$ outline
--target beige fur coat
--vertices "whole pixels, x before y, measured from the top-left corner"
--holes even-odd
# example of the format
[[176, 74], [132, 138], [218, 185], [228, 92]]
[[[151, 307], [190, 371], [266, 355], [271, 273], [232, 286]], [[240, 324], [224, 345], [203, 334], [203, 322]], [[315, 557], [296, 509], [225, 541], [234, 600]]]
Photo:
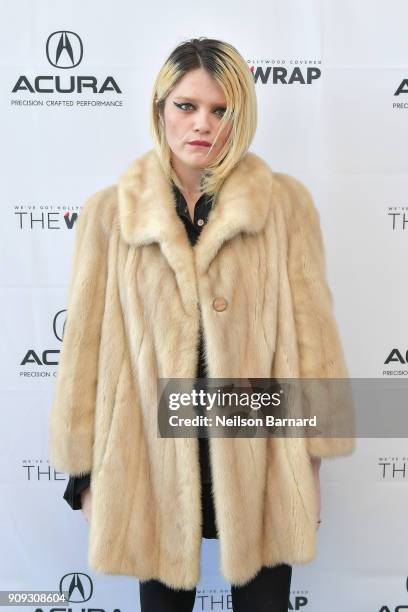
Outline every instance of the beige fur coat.
[[[115, 185], [102, 189], [88, 198], [78, 219], [63, 343], [50, 418], [50, 463], [57, 469], [76, 476], [92, 470], [92, 511], [89, 535], [89, 566], [97, 572], [159, 579], [171, 586], [191, 589], [200, 579], [201, 520], [198, 439], [157, 437], [157, 377], [192, 378], [196, 372], [199, 324], [201, 311], [209, 377], [261, 378], [276, 377], [347, 377], [347, 371], [333, 311], [332, 295], [327, 285], [323, 244], [318, 214], [307, 187], [289, 174], [275, 172], [256, 154], [249, 152], [226, 179], [196, 246], [192, 247], [176, 211], [173, 194], [153, 149], [133, 162]], [[244, 584], [264, 565], [306, 563], [316, 555], [317, 500], [310, 456], [325, 457], [349, 454], [354, 448], [353, 438], [315, 438], [211, 438], [210, 448], [222, 575], [233, 584]], [[340, 404], [334, 408], [341, 418], [344, 407]]]

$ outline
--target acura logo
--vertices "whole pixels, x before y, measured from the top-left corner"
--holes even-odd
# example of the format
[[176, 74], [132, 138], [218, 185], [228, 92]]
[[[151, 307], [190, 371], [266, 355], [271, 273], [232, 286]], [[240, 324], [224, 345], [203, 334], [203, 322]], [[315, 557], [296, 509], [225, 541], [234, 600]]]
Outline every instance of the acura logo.
[[[49, 366], [53, 365], [58, 367], [58, 362], [56, 359], [60, 353], [60, 350], [52, 349], [45, 349], [39, 352], [35, 349], [28, 349], [19, 365], [35, 364], [38, 366], [44, 365]], [[63, 342], [65, 328], [67, 317], [67, 309], [62, 309], [57, 312], [53, 318], [52, 325], [54, 335], [59, 342]]]
[[55, 336], [58, 340], [62, 342], [64, 333], [66, 318], [66, 309], [58, 311], [54, 317], [53, 322], [53, 331]]
[[62, 577], [59, 586], [61, 592], [68, 592], [68, 601], [72, 603], [81, 603], [89, 600], [92, 596], [93, 590], [93, 586], [91, 578], [87, 574], [81, 573], [70, 573]]
[[[43, 94], [56, 93], [65, 95], [86, 93], [90, 95], [108, 92], [123, 93], [112, 75], [106, 76], [101, 84], [97, 77], [91, 74], [85, 76], [74, 73], [54, 74], [37, 74], [33, 76], [20, 75], [12, 89], [12, 93], [20, 92], [27, 92], [31, 94]], [[60, 30], [50, 34], [46, 42], [46, 56], [49, 63], [59, 69], [72, 69], [78, 66], [83, 58], [83, 46], [81, 38], [74, 32], [66, 30]], [[122, 102], [110, 101], [106, 104], [113, 106], [122, 106]]]
[[54, 31], [48, 38], [46, 44], [46, 53], [48, 61], [53, 66], [62, 69], [73, 68], [79, 65], [82, 60], [83, 54], [83, 45], [79, 36], [73, 31]]

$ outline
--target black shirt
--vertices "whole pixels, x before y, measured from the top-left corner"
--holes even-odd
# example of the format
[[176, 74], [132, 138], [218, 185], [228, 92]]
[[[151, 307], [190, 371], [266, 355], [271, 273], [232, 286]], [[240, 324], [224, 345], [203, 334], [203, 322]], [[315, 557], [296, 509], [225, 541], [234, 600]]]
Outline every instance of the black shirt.
[[[202, 229], [207, 222], [213, 199], [204, 193], [195, 204], [194, 215], [194, 220], [191, 219], [185, 199], [177, 187], [173, 183], [173, 189], [176, 199], [176, 207], [178, 214], [185, 226], [190, 243], [194, 246], [197, 241]], [[211, 477], [208, 438], [198, 438], [199, 445], [201, 481], [204, 483], [211, 483]], [[202, 330], [200, 325], [198, 360], [196, 378], [205, 379], [207, 375], [204, 354], [204, 347]]]
[[[179, 217], [183, 222], [191, 245], [195, 246], [202, 229], [207, 222], [212, 205], [213, 199], [204, 193], [195, 204], [194, 215], [193, 221], [190, 216], [185, 198], [173, 182], [172, 185], [176, 203], [176, 209]], [[80, 495], [90, 484], [90, 473], [83, 476], [70, 476], [66, 490], [63, 497], [74, 510], [81, 509], [81, 500]], [[201, 482], [210, 488], [211, 480], [211, 470], [209, 456], [209, 450], [208, 439], [204, 438], [198, 438], [199, 444], [199, 451]], [[196, 374], [197, 378], [205, 379], [207, 374], [204, 356], [203, 336], [200, 324], [198, 360]]]

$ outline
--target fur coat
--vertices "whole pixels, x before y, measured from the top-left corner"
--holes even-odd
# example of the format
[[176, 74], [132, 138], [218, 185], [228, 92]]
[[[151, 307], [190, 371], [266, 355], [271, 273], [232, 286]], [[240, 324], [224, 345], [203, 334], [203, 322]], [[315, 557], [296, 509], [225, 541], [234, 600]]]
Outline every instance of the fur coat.
[[[57, 469], [76, 476], [91, 471], [92, 515], [90, 522], [88, 561], [91, 569], [107, 574], [133, 575], [142, 580], [156, 578], [175, 588], [193, 588], [200, 579], [201, 522], [198, 438], [160, 438], [157, 434], [157, 378], [194, 378], [197, 359], [199, 325], [202, 321], [209, 378], [340, 378], [348, 376], [326, 277], [324, 251], [318, 212], [306, 187], [291, 175], [275, 172], [258, 156], [249, 151], [224, 182], [197, 244], [192, 247], [176, 211], [173, 193], [153, 149], [133, 161], [117, 182], [89, 196], [77, 221], [65, 329], [50, 416], [49, 462]], [[305, 563], [316, 557], [317, 502], [311, 457], [332, 457], [353, 452], [354, 438], [313, 437], [291, 438], [210, 438], [210, 448], [221, 573], [230, 584], [245, 584], [264, 565]], [[342, 402], [328, 406], [323, 400], [319, 409], [343, 418], [348, 409]]]

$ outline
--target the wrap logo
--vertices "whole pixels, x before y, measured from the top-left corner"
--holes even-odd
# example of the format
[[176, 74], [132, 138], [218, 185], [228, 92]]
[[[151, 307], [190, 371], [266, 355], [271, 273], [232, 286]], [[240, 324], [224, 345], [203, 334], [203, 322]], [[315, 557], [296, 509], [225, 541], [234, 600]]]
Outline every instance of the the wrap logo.
[[252, 65], [249, 70], [253, 73], [255, 83], [266, 84], [272, 83], [274, 85], [291, 85], [295, 83], [303, 85], [311, 85], [316, 80], [320, 79], [321, 75], [321, 70], [317, 67], [311, 67], [303, 68], [299, 67], [289, 68], [281, 66], [268, 67], [256, 66]]

